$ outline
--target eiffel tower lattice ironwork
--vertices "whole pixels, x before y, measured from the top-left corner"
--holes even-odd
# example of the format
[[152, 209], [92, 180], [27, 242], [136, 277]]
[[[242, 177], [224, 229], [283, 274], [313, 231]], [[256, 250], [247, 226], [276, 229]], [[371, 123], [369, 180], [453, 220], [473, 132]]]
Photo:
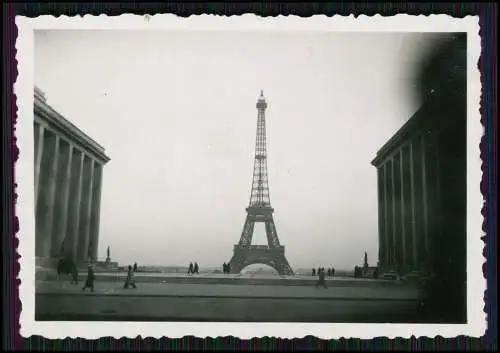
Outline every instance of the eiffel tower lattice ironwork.
[[[269, 192], [267, 165], [267, 149], [266, 134], [265, 111], [267, 106], [262, 90], [256, 106], [258, 111], [255, 156], [252, 186], [249, 205], [246, 209], [247, 215], [239, 243], [234, 246], [233, 255], [230, 261], [230, 269], [231, 273], [240, 273], [242, 269], [252, 264], [264, 264], [273, 268], [281, 275], [293, 275], [293, 272], [285, 256], [285, 249], [283, 245], [280, 245], [273, 217], [274, 210], [271, 206]], [[256, 222], [264, 223], [268, 245], [251, 245], [253, 236], [254, 228]]]

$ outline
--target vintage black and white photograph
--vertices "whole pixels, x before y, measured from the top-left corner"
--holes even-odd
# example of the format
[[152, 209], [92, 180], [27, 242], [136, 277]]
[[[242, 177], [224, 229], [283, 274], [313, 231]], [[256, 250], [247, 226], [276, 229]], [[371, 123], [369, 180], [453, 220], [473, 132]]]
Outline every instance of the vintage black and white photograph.
[[35, 28], [31, 19], [31, 54], [24, 58], [33, 75], [27, 80], [20, 62], [20, 87], [31, 90], [22, 98], [26, 115], [20, 114], [20, 186], [28, 190], [20, 203], [29, 216], [21, 218], [20, 234], [21, 264], [29, 267], [32, 301], [31, 319], [38, 328], [60, 322], [118, 325], [125, 322], [227, 323], [228, 327], [242, 323], [390, 324], [404, 328], [406, 324], [481, 325], [484, 285], [482, 276], [479, 139], [481, 135], [479, 112], [478, 36], [472, 19], [463, 19], [448, 27], [421, 26], [413, 30], [355, 30], [270, 29], [254, 24], [256, 30], [232, 28], [210, 30], [154, 26], [137, 15], [143, 27], [81, 26]]

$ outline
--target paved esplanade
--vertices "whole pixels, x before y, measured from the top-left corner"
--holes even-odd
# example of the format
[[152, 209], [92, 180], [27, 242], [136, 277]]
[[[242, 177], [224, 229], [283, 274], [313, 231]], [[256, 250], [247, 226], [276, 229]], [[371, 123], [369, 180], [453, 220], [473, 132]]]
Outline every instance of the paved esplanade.
[[[418, 297], [418, 291], [412, 287], [404, 287], [397, 290], [381, 286], [373, 287], [340, 287], [330, 286], [326, 289], [322, 287], [316, 288], [314, 282], [309, 286], [285, 286], [265, 285], [197, 284], [175, 283], [139, 283], [137, 289], [122, 289], [124, 282], [120, 277], [114, 282], [95, 282], [95, 293], [109, 295], [140, 295], [145, 297], [152, 296], [215, 297], [274, 298], [284, 298], [345, 299], [359, 299], [404, 300], [413, 300]], [[72, 285], [68, 282], [38, 281], [36, 289], [37, 293], [64, 293], [69, 295], [81, 293], [79, 286]]]
[[83, 320], [168, 321], [255, 321], [284, 322], [397, 322], [412, 321], [415, 316], [418, 303], [418, 292], [408, 287], [397, 290], [380, 286], [369, 288], [337, 287], [315, 288], [314, 283], [310, 286], [229, 285], [219, 284], [215, 285], [174, 283], [139, 283], [137, 289], [123, 289], [123, 280], [112, 282], [96, 282], [95, 293], [81, 291], [82, 282], [78, 287], [67, 282], [37, 281], [36, 308], [36, 320]]

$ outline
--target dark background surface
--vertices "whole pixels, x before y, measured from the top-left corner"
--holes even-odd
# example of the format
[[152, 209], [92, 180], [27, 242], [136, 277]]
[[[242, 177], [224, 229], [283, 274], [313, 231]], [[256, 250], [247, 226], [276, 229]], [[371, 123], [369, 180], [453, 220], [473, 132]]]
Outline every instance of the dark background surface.
[[[493, 221], [496, 213], [496, 167], [498, 130], [493, 122], [497, 115], [497, 73], [497, 5], [490, 3], [479, 4], [469, 3], [408, 3], [395, 5], [382, 3], [288, 4], [279, 3], [271, 4], [248, 3], [238, 4], [167, 4], [126, 2], [121, 4], [107, 3], [95, 5], [90, 3], [79, 5], [73, 3], [59, 4], [2, 4], [3, 38], [3, 96], [2, 177], [3, 252], [2, 260], [3, 316], [3, 348], [8, 350], [31, 349], [97, 350], [150, 349], [198, 349], [203, 348], [241, 350], [270, 348], [279, 349], [332, 349], [337, 350], [412, 349], [495, 349], [497, 344], [496, 225]], [[129, 13], [141, 14], [172, 13], [182, 16], [205, 13], [224, 15], [234, 15], [248, 13], [270, 16], [294, 14], [307, 17], [315, 14], [368, 15], [380, 14], [387, 16], [399, 13], [416, 14], [446, 14], [458, 17], [469, 15], [480, 15], [482, 46], [480, 66], [483, 87], [482, 106], [482, 121], [485, 128], [485, 135], [482, 142], [483, 180], [481, 187], [486, 202], [483, 212], [485, 216], [484, 229], [486, 233], [484, 254], [487, 259], [484, 269], [488, 279], [488, 291], [485, 295], [485, 309], [488, 313], [488, 332], [482, 339], [472, 339], [461, 337], [451, 339], [437, 338], [413, 338], [409, 340], [397, 339], [390, 342], [383, 338], [373, 340], [345, 339], [328, 341], [307, 337], [295, 340], [279, 340], [268, 338], [249, 340], [239, 340], [233, 337], [214, 339], [197, 339], [190, 337], [178, 340], [137, 339], [133, 340], [108, 338], [95, 341], [75, 340], [52, 341], [37, 337], [26, 339], [19, 336], [19, 312], [21, 308], [15, 278], [19, 269], [15, 233], [18, 226], [14, 213], [14, 202], [13, 163], [18, 154], [15, 144], [13, 125], [16, 113], [15, 98], [12, 91], [16, 76], [15, 50], [16, 30], [13, 16], [20, 15], [32, 17], [46, 14], [67, 15], [102, 14], [114, 15]], [[428, 84], [429, 80], [423, 79], [422, 88]]]
[[[423, 98], [425, 111], [435, 120], [428, 133], [440, 134], [431, 153], [439, 153], [440, 163], [438, 177], [440, 185], [440, 208], [433, 211], [441, 214], [442, 218], [437, 224], [431, 224], [429, 228], [431, 237], [434, 242], [434, 250], [430, 255], [430, 262], [435, 270], [435, 276], [427, 285], [428, 298], [426, 312], [430, 321], [453, 322], [467, 322], [467, 299], [466, 292], [467, 272], [466, 267], [467, 261], [467, 236], [466, 221], [467, 213], [466, 202], [467, 170], [466, 166], [467, 156], [467, 105], [466, 88], [467, 38], [466, 34], [455, 34], [451, 39], [440, 44], [423, 63], [420, 75], [419, 93]], [[429, 180], [430, 184], [437, 181]]]

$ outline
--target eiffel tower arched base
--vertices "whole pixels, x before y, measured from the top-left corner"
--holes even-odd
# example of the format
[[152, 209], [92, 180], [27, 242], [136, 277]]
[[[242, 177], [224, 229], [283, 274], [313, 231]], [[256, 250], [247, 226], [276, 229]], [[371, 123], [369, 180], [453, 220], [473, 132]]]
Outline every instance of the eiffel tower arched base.
[[251, 245], [247, 246], [241, 245], [235, 245], [233, 255], [229, 263], [231, 269], [230, 273], [238, 274], [246, 267], [253, 264], [263, 264], [272, 267], [281, 275], [292, 275], [294, 274], [285, 256], [284, 250], [284, 246], [270, 247], [266, 245]]

